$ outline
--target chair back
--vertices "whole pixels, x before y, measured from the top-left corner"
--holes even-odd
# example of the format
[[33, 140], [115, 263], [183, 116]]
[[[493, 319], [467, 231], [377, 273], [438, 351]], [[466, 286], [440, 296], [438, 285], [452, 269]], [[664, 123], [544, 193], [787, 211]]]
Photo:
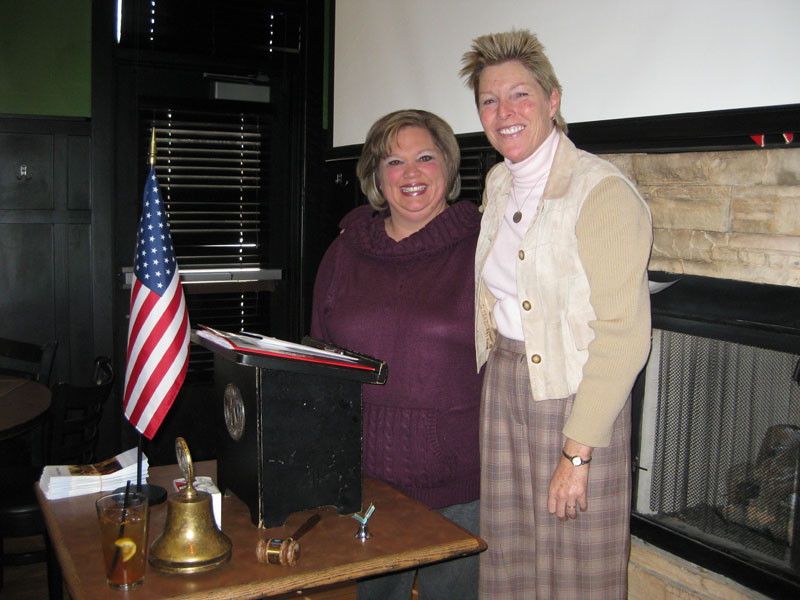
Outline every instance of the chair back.
[[52, 372], [58, 341], [52, 340], [42, 345], [5, 338], [0, 338], [0, 372], [28, 377], [49, 387], [51, 383]]
[[113, 386], [114, 374], [110, 359], [100, 356], [95, 362], [93, 386], [78, 386], [62, 382], [57, 383], [54, 387], [51, 408], [51, 432], [49, 437], [48, 464], [63, 464], [80, 465], [94, 463], [95, 451], [99, 433], [99, 424], [104, 404], [110, 395]]

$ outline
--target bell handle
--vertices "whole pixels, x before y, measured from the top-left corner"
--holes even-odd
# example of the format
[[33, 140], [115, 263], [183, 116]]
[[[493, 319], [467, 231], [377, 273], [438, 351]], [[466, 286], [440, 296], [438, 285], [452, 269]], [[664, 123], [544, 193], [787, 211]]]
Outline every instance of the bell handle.
[[186, 441], [181, 437], [177, 437], [175, 444], [176, 457], [182, 473], [186, 482], [186, 486], [182, 492], [189, 498], [195, 494], [194, 483], [194, 472], [192, 458]]

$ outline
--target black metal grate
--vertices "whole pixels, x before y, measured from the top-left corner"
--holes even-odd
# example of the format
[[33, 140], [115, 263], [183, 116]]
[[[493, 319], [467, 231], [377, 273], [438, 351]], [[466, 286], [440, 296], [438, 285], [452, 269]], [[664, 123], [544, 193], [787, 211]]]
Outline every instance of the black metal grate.
[[[656, 411], [648, 506], [636, 506], [636, 511], [655, 519], [662, 524], [740, 555], [748, 555], [761, 561], [774, 562], [784, 569], [792, 570], [800, 547], [795, 541], [800, 473], [800, 386], [791, 378], [800, 355], [662, 330], [660, 337]], [[650, 438], [643, 432], [642, 445]]]

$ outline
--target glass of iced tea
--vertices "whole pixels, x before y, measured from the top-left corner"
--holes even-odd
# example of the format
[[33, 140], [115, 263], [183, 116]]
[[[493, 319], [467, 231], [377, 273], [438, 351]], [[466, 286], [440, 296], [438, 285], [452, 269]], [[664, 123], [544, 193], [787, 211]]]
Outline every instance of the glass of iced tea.
[[107, 582], [110, 587], [120, 590], [128, 590], [139, 586], [144, 578], [147, 551], [148, 513], [148, 500], [146, 496], [135, 492], [109, 494], [100, 498], [96, 502]]

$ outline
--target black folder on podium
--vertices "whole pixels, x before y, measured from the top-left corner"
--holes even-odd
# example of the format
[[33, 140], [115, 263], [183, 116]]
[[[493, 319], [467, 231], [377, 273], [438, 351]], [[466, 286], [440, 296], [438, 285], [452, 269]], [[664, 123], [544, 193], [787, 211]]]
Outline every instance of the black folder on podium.
[[292, 512], [331, 505], [342, 515], [362, 511], [361, 424], [361, 384], [383, 384], [389, 371], [385, 362], [306, 337], [300, 345], [251, 334], [223, 332], [202, 327], [193, 334], [193, 340], [214, 352], [215, 389], [219, 410], [212, 418], [218, 422], [218, 486], [223, 493], [234, 492], [248, 507], [254, 524], [266, 528], [281, 526]]

